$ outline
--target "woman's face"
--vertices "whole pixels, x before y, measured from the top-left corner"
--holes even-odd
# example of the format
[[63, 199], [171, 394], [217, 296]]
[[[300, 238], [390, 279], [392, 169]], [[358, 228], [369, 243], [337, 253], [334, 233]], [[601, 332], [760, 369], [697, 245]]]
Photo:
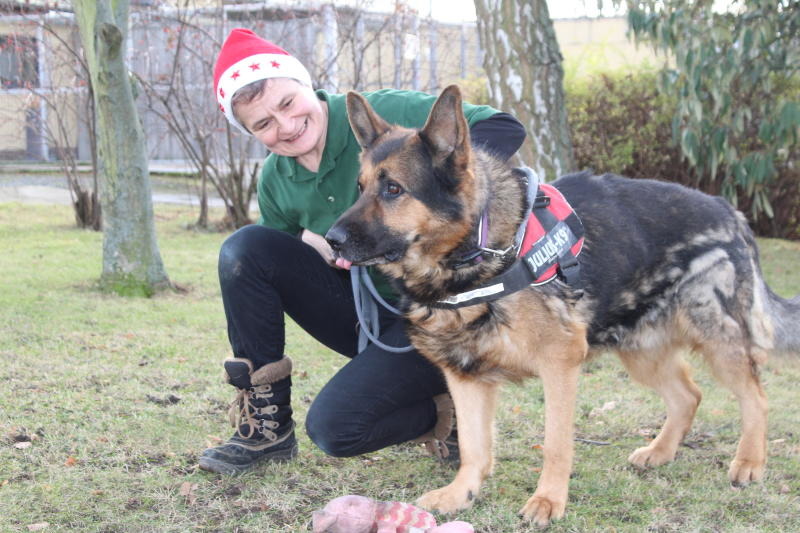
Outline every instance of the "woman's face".
[[267, 80], [267, 84], [262, 94], [248, 103], [240, 103], [235, 106], [235, 113], [241, 123], [261, 142], [272, 152], [282, 156], [301, 157], [316, 150], [321, 153], [324, 146], [327, 119], [320, 101], [312, 89], [291, 78], [275, 78]]

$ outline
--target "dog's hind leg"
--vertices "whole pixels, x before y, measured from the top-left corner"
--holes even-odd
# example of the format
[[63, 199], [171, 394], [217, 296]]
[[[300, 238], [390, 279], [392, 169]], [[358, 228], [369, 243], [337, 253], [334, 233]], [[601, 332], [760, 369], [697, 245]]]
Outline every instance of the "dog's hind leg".
[[707, 346], [701, 349], [710, 365], [715, 378], [734, 393], [740, 406], [742, 432], [735, 456], [729, 468], [729, 478], [734, 485], [745, 485], [750, 482], [760, 480], [764, 473], [767, 454], [767, 417], [768, 407], [766, 395], [760, 383], [757, 364], [738, 347], [725, 350], [724, 346]]
[[455, 407], [458, 431], [458, 439], [461, 464], [454, 480], [448, 486], [426, 493], [416, 501], [422, 507], [448, 513], [471, 506], [480, 489], [482, 482], [493, 470], [493, 436], [498, 384], [460, 376], [445, 368], [444, 372]]
[[544, 458], [542, 471], [536, 490], [521, 510], [522, 515], [541, 526], [547, 526], [551, 520], [563, 517], [567, 501], [569, 480], [572, 468], [574, 428], [574, 413], [578, 378], [580, 370], [579, 358], [566, 358], [562, 359], [549, 359], [537, 364], [537, 372], [542, 380], [545, 399], [545, 434], [543, 450]]
[[658, 466], [674, 460], [678, 448], [682, 440], [689, 430], [702, 397], [702, 394], [692, 379], [690, 369], [677, 350], [671, 348], [657, 354], [636, 352], [620, 352], [619, 356], [632, 378], [645, 385], [652, 388], [660, 394], [666, 406], [667, 418], [658, 436], [647, 446], [636, 449], [627, 459], [637, 467]]

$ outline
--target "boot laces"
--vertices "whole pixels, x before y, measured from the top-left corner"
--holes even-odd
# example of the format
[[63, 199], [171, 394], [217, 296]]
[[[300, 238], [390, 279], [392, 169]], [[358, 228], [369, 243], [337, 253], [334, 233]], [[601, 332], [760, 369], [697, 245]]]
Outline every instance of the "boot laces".
[[454, 424], [449, 434], [444, 437], [432, 437], [428, 440], [422, 441], [425, 449], [428, 455], [435, 457], [440, 460], [445, 460], [450, 456], [453, 450], [458, 450], [458, 439], [456, 426]]
[[[273, 414], [278, 411], [278, 406], [269, 404], [269, 400], [274, 395], [270, 384], [256, 386], [246, 389], [237, 389], [237, 394], [229, 408], [229, 418], [231, 423], [242, 438], [248, 439], [253, 437], [256, 433], [260, 433], [269, 440], [274, 441], [278, 438], [274, 430], [280, 426], [279, 422], [260, 418], [256, 415], [264, 415]], [[253, 404], [255, 400], [267, 401], [265, 406], [258, 407]], [[244, 425], [247, 429], [247, 434], [241, 433]]]

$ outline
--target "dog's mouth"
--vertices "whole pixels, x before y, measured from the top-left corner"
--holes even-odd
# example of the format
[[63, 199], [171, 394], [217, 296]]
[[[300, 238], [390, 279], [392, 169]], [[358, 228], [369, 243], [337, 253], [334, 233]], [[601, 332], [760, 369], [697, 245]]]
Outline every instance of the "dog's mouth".
[[404, 256], [404, 252], [400, 250], [391, 250], [374, 256], [363, 258], [356, 258], [350, 259], [337, 252], [334, 252], [335, 263], [340, 267], [349, 269], [352, 266], [361, 266], [365, 267], [385, 264], [397, 262]]

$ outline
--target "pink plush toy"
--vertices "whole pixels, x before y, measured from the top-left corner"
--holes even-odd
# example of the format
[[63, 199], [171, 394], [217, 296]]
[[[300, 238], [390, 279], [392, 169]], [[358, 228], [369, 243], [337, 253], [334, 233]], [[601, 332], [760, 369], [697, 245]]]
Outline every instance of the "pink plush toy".
[[460, 521], [450, 522], [437, 526], [432, 514], [415, 506], [399, 502], [386, 502], [376, 501], [366, 497], [354, 495], [347, 495], [332, 500], [324, 508], [313, 513], [313, 533], [474, 533], [474, 529], [470, 524]]

